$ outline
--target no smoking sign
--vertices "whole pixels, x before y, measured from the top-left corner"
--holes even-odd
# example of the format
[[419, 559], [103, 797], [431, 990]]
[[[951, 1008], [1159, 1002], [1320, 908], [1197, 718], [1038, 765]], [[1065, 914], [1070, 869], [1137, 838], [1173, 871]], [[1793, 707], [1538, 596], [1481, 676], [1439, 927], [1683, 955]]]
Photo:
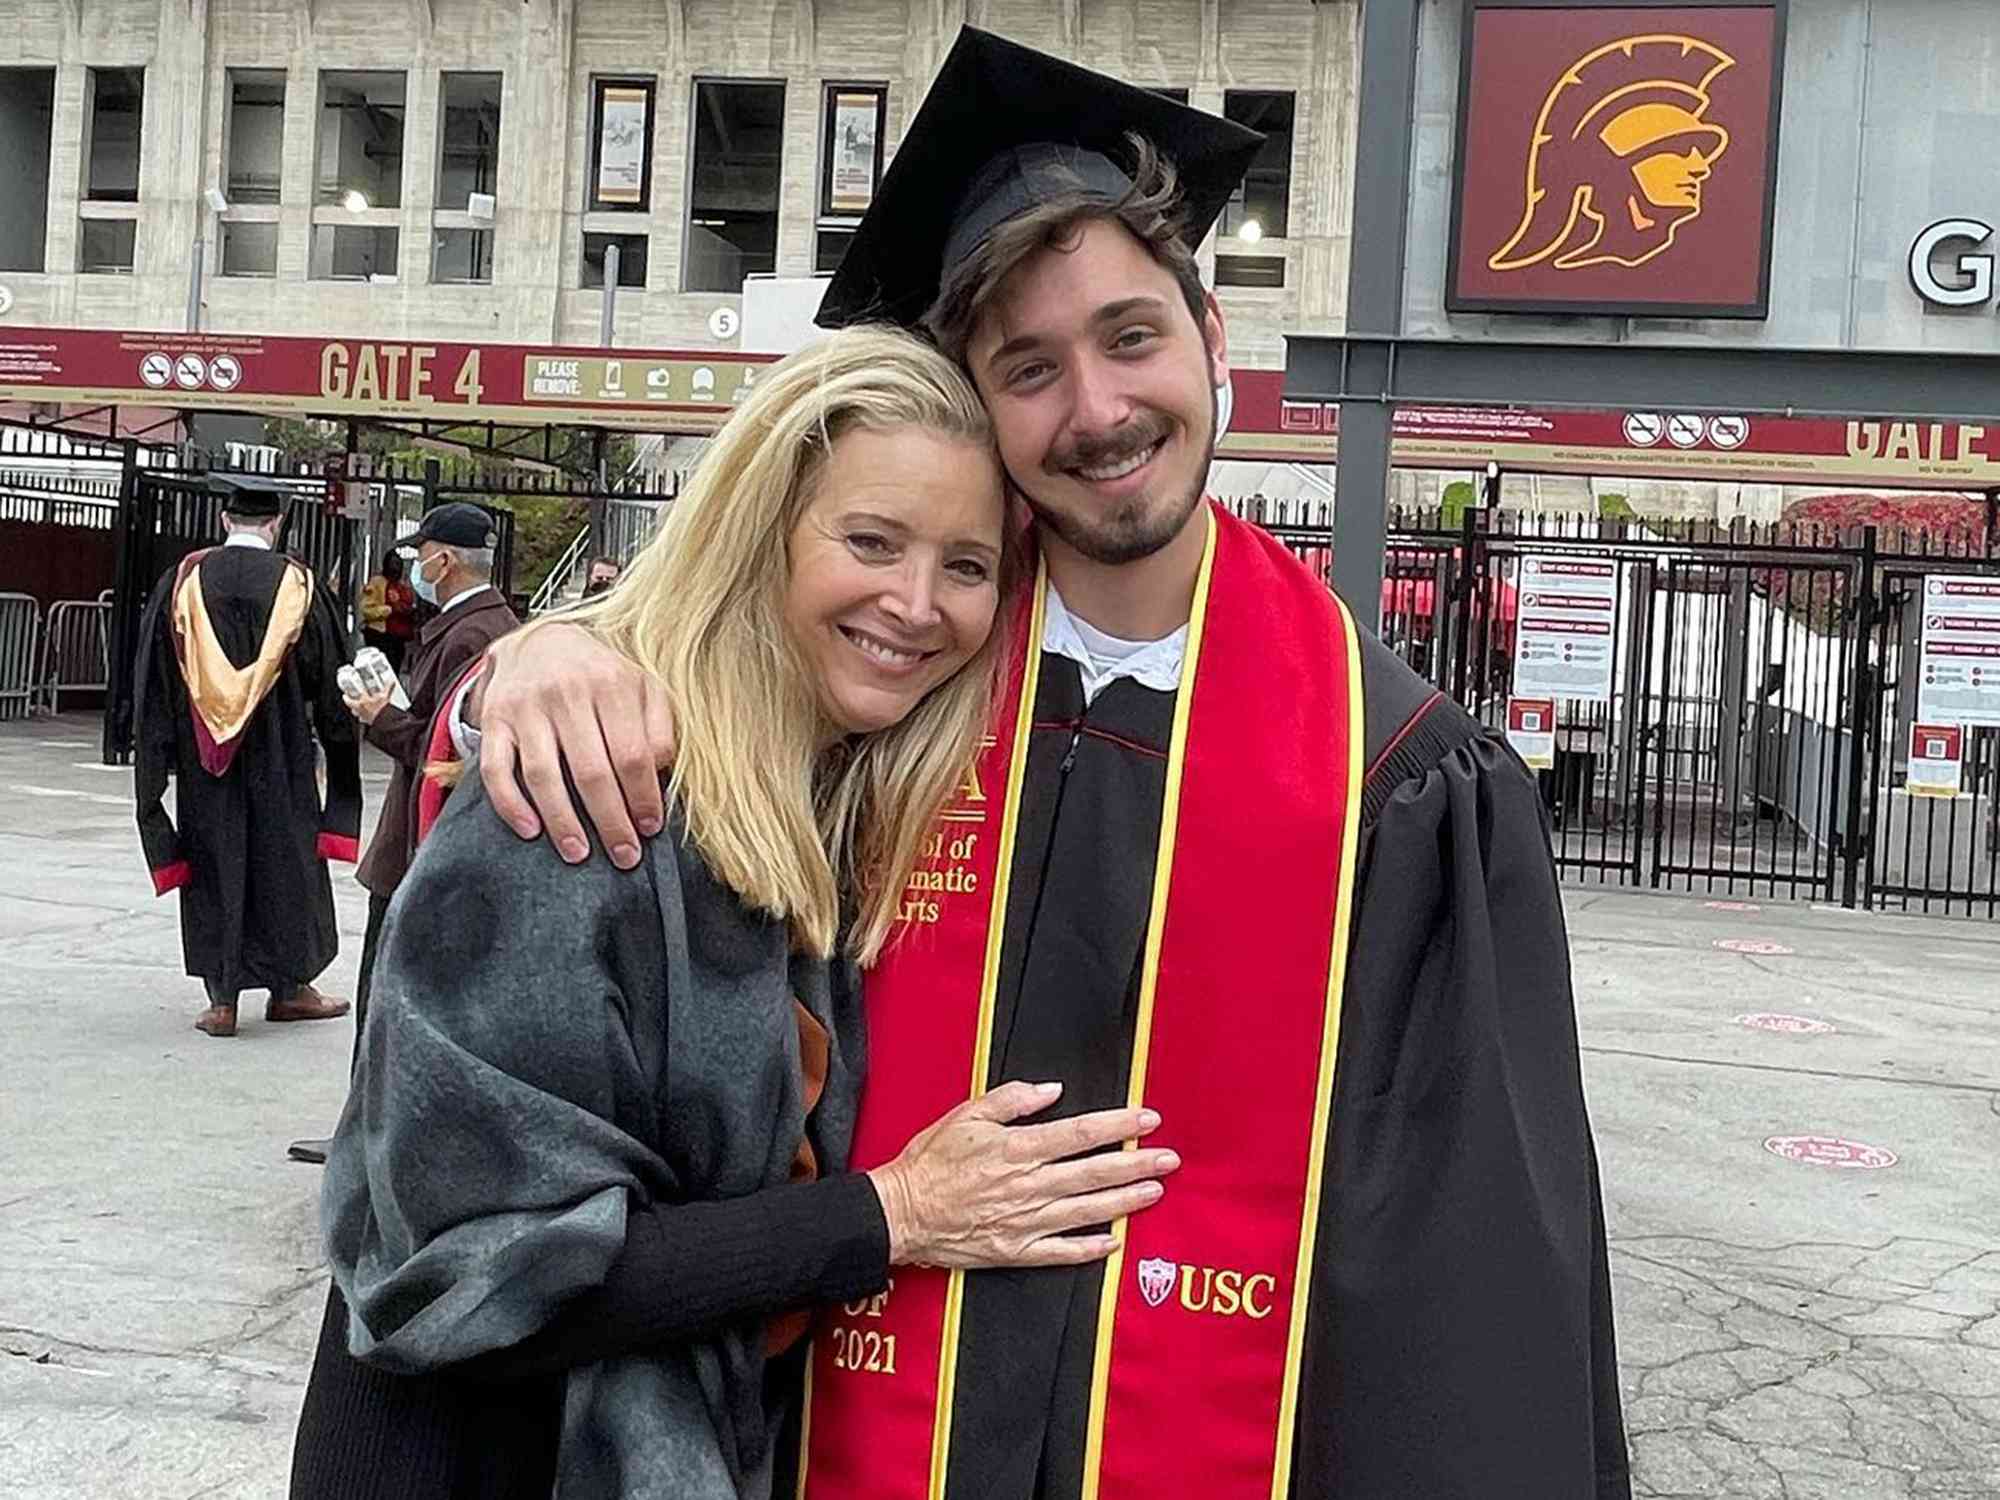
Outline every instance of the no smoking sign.
[[1664, 432], [1664, 422], [1658, 414], [1645, 412], [1633, 412], [1626, 415], [1623, 422], [1623, 429], [1627, 440], [1635, 446], [1650, 447], [1658, 443]]

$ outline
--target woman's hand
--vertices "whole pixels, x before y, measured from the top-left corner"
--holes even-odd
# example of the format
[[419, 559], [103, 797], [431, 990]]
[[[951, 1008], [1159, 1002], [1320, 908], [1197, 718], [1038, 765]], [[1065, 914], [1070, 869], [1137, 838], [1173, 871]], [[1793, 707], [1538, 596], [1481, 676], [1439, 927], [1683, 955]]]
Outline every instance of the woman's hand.
[[466, 719], [481, 730], [480, 771], [493, 807], [521, 838], [533, 839], [545, 829], [564, 859], [575, 864], [587, 857], [590, 847], [562, 776], [565, 762], [598, 836], [618, 868], [633, 869], [640, 857], [639, 837], [659, 832], [665, 816], [659, 770], [671, 761], [675, 739], [664, 694], [651, 677], [579, 626], [552, 625], [502, 638], [489, 649], [489, 665], [466, 702]]
[[890, 1230], [890, 1264], [962, 1268], [1073, 1265], [1104, 1259], [1117, 1245], [1111, 1233], [1079, 1235], [1071, 1231], [1116, 1220], [1157, 1202], [1165, 1190], [1159, 1179], [1179, 1168], [1179, 1158], [1171, 1150], [1104, 1150], [1149, 1134], [1161, 1123], [1152, 1110], [1115, 1109], [1042, 1124], [1011, 1124], [1046, 1109], [1060, 1095], [1060, 1085], [1010, 1082], [956, 1108], [918, 1135], [894, 1161], [871, 1171]]

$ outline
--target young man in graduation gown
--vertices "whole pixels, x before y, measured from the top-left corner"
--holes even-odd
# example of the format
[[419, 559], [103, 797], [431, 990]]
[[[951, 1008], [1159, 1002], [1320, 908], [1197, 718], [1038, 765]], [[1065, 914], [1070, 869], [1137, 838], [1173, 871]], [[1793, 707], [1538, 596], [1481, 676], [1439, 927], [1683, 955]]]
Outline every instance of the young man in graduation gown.
[[[1178, 1496], [1374, 1500], [1621, 1500], [1629, 1494], [1600, 1189], [1584, 1101], [1562, 913], [1535, 785], [1504, 744], [1398, 662], [1276, 544], [1202, 498], [1227, 394], [1225, 326], [1191, 256], [1257, 151], [1256, 134], [968, 28], [924, 101], [821, 308], [820, 322], [920, 322], [965, 363], [992, 411], [1008, 473], [1034, 513], [1043, 570], [987, 753], [910, 886], [903, 940], [867, 978], [871, 1057], [855, 1162], [885, 1162], [940, 1107], [1008, 1080], [1062, 1080], [1062, 1113], [1144, 1102], [1183, 1162], [1156, 1205], [1116, 1226], [1121, 1248], [1088, 1270], [900, 1273], [882, 1295], [840, 1308], [816, 1339], [804, 1407], [803, 1490], [809, 1500], [1153, 1500]], [[471, 710], [485, 728], [482, 776], [518, 832], [536, 832], [516, 767], [567, 857], [584, 856], [557, 746], [617, 863], [659, 817], [653, 757], [668, 735], [647, 689], [551, 631], [499, 660]], [[599, 1355], [633, 1334], [607, 1325], [573, 1335]], [[622, 1267], [641, 1296], [645, 1256]]]
[[[223, 501], [224, 544], [192, 554], [158, 582], [142, 619], [135, 691], [137, 821], [156, 892], [179, 891], [186, 972], [203, 980], [209, 1004], [194, 1024], [211, 1037], [234, 1036], [239, 993], [246, 988], [268, 990], [267, 1021], [330, 1020], [348, 1013], [348, 1002], [323, 995], [312, 984], [337, 954], [338, 938], [327, 860], [356, 860], [361, 801], [357, 734], [334, 679], [345, 658], [345, 637], [332, 603], [306, 567], [276, 551], [287, 492], [273, 480], [215, 476], [208, 483]], [[174, 815], [162, 806], [169, 776], [177, 783]]]

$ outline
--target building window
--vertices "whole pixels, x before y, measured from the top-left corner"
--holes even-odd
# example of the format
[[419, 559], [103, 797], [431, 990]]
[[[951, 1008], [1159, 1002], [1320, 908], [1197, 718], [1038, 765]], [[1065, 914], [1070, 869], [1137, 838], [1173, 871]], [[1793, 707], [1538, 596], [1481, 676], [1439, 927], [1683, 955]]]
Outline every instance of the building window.
[[320, 118], [315, 203], [358, 213], [401, 206], [406, 75], [400, 72], [327, 72], [321, 74]]
[[1282, 288], [1285, 284], [1286, 261], [1282, 255], [1236, 255], [1217, 251], [1214, 284], [1219, 287], [1245, 287]]
[[494, 73], [446, 73], [442, 77], [437, 209], [451, 211], [467, 210], [473, 194], [495, 195], [499, 158], [502, 76]]
[[821, 229], [816, 237], [815, 274], [830, 276], [837, 271], [856, 233], [851, 229]]
[[0, 203], [8, 207], [0, 216], [0, 271], [44, 271], [53, 128], [54, 69], [0, 69]]
[[229, 75], [230, 87], [225, 195], [230, 204], [274, 205], [280, 203], [286, 90], [286, 76], [280, 71], [232, 70]]
[[276, 276], [279, 226], [275, 223], [225, 221], [221, 226], [221, 259], [220, 274], [227, 277], [272, 277]]
[[584, 237], [583, 263], [581, 285], [587, 289], [604, 287], [606, 249], [615, 244], [620, 252], [617, 283], [620, 287], [645, 287], [647, 278], [648, 236], [641, 234], [620, 234], [586, 233]]
[[85, 144], [86, 176], [83, 198], [95, 202], [136, 203], [139, 197], [140, 147], [144, 94], [144, 69], [133, 68], [90, 69], [89, 73], [88, 138]]
[[683, 291], [739, 293], [747, 276], [775, 271], [779, 211], [785, 88], [783, 83], [695, 82], [692, 166], [685, 244]]
[[439, 227], [434, 232], [433, 282], [449, 284], [485, 284], [491, 282], [493, 269], [493, 236], [491, 231], [480, 229]]
[[1225, 92], [1223, 113], [1228, 119], [1265, 134], [1267, 138], [1245, 178], [1224, 208], [1218, 232], [1252, 244], [1262, 239], [1284, 239], [1287, 235], [1295, 97], [1291, 92], [1233, 91]]
[[396, 280], [400, 238], [399, 230], [389, 227], [327, 223], [316, 223], [313, 230], [311, 278], [326, 280], [392, 282]]
[[615, 211], [645, 212], [650, 209], [656, 82], [650, 78], [594, 78], [587, 210], [594, 212]]
[[837, 270], [862, 216], [872, 203], [882, 170], [887, 92], [885, 85], [830, 83], [824, 87], [821, 138], [821, 160], [814, 273], [828, 276]]
[[83, 219], [80, 224], [78, 271], [87, 274], [130, 274], [134, 268], [137, 223], [131, 219]]

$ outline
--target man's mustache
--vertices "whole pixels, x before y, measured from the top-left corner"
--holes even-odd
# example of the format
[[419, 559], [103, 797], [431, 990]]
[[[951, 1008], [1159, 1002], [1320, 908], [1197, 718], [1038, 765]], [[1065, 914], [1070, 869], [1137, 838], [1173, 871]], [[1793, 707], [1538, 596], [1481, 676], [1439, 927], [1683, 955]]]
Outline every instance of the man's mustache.
[[1051, 473], [1121, 462], [1144, 451], [1170, 434], [1173, 423], [1160, 413], [1147, 413], [1135, 417], [1123, 427], [1102, 435], [1080, 437], [1064, 448], [1053, 452], [1044, 465]]

